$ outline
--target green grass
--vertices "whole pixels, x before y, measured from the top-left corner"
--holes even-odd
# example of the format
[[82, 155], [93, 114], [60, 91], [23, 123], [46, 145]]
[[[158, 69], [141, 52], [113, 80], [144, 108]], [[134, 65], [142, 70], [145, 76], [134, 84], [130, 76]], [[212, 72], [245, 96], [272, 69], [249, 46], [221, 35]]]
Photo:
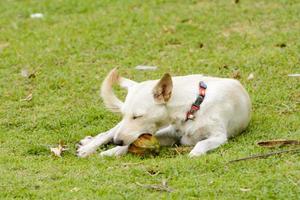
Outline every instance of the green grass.
[[[299, 73], [300, 67], [300, 2], [296, 0], [266, 0], [262, 1], [242, 0], [236, 5], [232, 0], [172, 1], [84, 1], [64, 0], [24, 1], [2, 0], [0, 4], [0, 163], [0, 199], [203, 199], [300, 199], [300, 163], [299, 154], [286, 154], [265, 159], [245, 161], [227, 165], [228, 160], [270, 151], [256, 145], [257, 141], [277, 138], [300, 139], [300, 116], [299, 112], [300, 86], [299, 78], [287, 77], [288, 73]], [[165, 72], [170, 72], [174, 75], [179, 75], [200, 73], [229, 78], [238, 69], [240, 73], [240, 80], [249, 91], [253, 104], [253, 114], [251, 123], [247, 131], [216, 150], [196, 159], [191, 159], [184, 155], [176, 155], [169, 149], [164, 149], [158, 157], [143, 159], [130, 155], [119, 158], [99, 158], [96, 154], [86, 159], [80, 159], [74, 156], [76, 142], [87, 135], [94, 135], [109, 129], [120, 120], [120, 116], [115, 115], [106, 110], [99, 98], [98, 91], [104, 77], [110, 69], [118, 66], [124, 76], [137, 80], [157, 79]], [[71, 149], [61, 158], [52, 157], [48, 150], [49, 146], [55, 146], [59, 140], [64, 140]], [[169, 185], [174, 191], [170, 193], [154, 191], [138, 186], [137, 182], [144, 184], [159, 184], [163, 179], [167, 180]], [[140, 64], [160, 66], [157, 71], [141, 72], [133, 68]], [[20, 73], [22, 69], [27, 69], [31, 72], [36, 71], [36, 77], [30, 79], [22, 77]], [[42, 19], [30, 19], [30, 14], [40, 12], [46, 16]], [[21, 101], [31, 93], [33, 97], [31, 101]], [[255, 78], [249, 82], [247, 78], [250, 73], [254, 73]], [[155, 176], [150, 176], [147, 171], [160, 172]]]

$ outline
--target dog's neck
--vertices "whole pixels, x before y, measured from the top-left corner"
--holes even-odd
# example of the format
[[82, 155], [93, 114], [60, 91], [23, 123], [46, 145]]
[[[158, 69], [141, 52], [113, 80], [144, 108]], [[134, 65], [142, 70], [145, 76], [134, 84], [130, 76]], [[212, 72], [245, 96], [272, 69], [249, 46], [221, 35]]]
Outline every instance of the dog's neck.
[[172, 96], [170, 100], [166, 105], [167, 110], [170, 121], [170, 123], [173, 123], [186, 120], [186, 115], [197, 96], [197, 92], [187, 92], [185, 93], [181, 91], [174, 89], [173, 90]]

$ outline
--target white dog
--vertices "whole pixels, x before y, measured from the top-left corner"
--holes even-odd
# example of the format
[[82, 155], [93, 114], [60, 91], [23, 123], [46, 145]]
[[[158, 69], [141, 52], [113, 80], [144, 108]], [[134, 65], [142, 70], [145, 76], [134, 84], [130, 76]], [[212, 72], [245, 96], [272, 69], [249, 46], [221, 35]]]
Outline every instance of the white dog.
[[[195, 146], [189, 154], [192, 157], [202, 155], [211, 150], [225, 143], [227, 139], [240, 133], [246, 128], [250, 121], [251, 105], [250, 99], [248, 94], [239, 81], [231, 79], [210, 77], [199, 75], [193, 75], [173, 77], [166, 73], [160, 80], [152, 80], [139, 83], [119, 76], [116, 69], [113, 69], [104, 80], [101, 89], [101, 95], [107, 108], [114, 112], [122, 113], [123, 118], [115, 127], [108, 131], [100, 134], [94, 137], [89, 136], [80, 141], [77, 153], [78, 157], [85, 157], [95, 152], [98, 147], [111, 141], [119, 146], [103, 152], [99, 155], [106, 156], [119, 156], [127, 153], [129, 145], [138, 138], [141, 134], [148, 133], [154, 134], [159, 140], [162, 145], [171, 145], [179, 141], [183, 145], [190, 145]], [[128, 92], [124, 103], [114, 95], [112, 86], [117, 83], [128, 90]], [[201, 81], [201, 87], [198, 86]]]

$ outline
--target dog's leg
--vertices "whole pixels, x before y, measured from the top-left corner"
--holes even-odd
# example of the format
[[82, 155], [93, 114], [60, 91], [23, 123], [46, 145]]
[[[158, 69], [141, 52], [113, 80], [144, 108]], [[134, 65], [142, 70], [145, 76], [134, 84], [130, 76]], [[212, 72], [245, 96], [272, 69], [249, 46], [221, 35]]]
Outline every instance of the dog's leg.
[[179, 136], [177, 134], [176, 128], [174, 126], [170, 125], [168, 127], [161, 129], [155, 133], [155, 137], [158, 139], [161, 146], [171, 146], [178, 142], [179, 140]]
[[98, 134], [97, 136], [93, 137], [87, 137], [82, 140], [81, 141], [77, 150], [77, 156], [82, 157], [86, 157], [95, 152], [98, 147], [109, 142], [113, 140], [114, 135], [120, 124], [120, 123], [113, 128], [106, 132]]
[[106, 151], [100, 153], [100, 156], [104, 157], [107, 156], [109, 157], [114, 156], [121, 156], [127, 153], [128, 151], [128, 146], [117, 146], [113, 148]]
[[226, 133], [218, 133], [220, 134], [215, 134], [204, 140], [198, 142], [189, 154], [190, 157], [193, 157], [200, 156], [206, 153], [206, 152], [214, 149], [227, 142], [227, 137]]

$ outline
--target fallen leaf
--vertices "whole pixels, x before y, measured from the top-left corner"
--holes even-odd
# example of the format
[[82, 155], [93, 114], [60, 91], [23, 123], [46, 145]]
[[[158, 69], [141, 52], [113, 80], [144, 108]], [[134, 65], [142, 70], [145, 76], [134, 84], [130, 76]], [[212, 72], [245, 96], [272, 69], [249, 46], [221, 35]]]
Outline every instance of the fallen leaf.
[[252, 73], [251, 72], [247, 78], [247, 80], [253, 80], [254, 78], [254, 74]]
[[33, 94], [31, 93], [25, 98], [20, 100], [23, 101], [31, 101], [33, 97]]
[[262, 141], [258, 142], [257, 145], [260, 146], [270, 148], [279, 147], [289, 145], [300, 145], [300, 141], [298, 140], [292, 140], [278, 139], [280, 140], [276, 140]]
[[232, 77], [232, 78], [236, 79], [240, 79], [241, 78], [240, 71], [239, 70], [235, 70], [234, 72], [233, 70]]
[[240, 188], [240, 191], [244, 192], [248, 192], [252, 190], [249, 188]]
[[60, 141], [58, 147], [52, 148], [50, 148], [50, 150], [55, 156], [60, 157], [61, 157], [61, 154], [65, 151], [67, 150], [66, 145], [64, 145], [63, 141]]
[[139, 65], [135, 67], [135, 69], [140, 70], [149, 71], [153, 71], [157, 69], [157, 66], [149, 66], [143, 65]]

